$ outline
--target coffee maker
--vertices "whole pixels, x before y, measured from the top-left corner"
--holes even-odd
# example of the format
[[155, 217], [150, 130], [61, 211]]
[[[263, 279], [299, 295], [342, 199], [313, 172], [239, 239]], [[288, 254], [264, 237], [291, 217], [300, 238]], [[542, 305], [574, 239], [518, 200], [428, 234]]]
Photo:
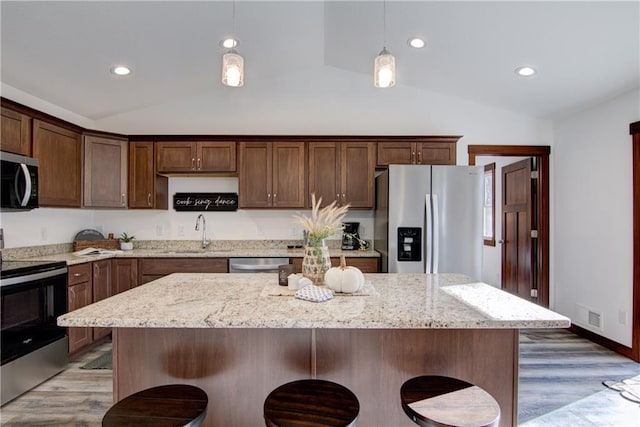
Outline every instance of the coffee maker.
[[359, 249], [359, 233], [358, 235], [359, 222], [345, 222], [343, 232], [341, 250], [355, 250]]

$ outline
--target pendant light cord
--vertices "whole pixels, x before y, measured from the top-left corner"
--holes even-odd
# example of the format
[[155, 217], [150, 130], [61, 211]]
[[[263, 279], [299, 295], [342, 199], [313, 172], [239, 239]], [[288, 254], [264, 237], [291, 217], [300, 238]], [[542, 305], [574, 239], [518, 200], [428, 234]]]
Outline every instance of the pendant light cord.
[[386, 49], [386, 0], [383, 0], [383, 48]]

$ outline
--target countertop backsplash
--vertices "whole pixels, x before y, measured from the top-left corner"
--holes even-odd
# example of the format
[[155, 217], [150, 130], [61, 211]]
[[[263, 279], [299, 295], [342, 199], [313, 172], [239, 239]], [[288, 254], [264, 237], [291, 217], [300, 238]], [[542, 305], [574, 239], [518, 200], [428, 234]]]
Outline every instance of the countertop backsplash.
[[[285, 250], [289, 247], [302, 247], [302, 240], [213, 240], [205, 251], [212, 252], [219, 250], [244, 250], [255, 249], [263, 251], [272, 249], [275, 250]], [[60, 254], [65, 254], [73, 252], [73, 243], [63, 243], [61, 244], [56, 244], [10, 248], [3, 249], [3, 260], [20, 260]], [[192, 251], [197, 252], [202, 251], [201, 246], [201, 240], [134, 240], [134, 249], [143, 250], [161, 250]], [[330, 239], [325, 241], [330, 250], [339, 250], [341, 246], [341, 239]], [[357, 251], [353, 251], [355, 256]]]

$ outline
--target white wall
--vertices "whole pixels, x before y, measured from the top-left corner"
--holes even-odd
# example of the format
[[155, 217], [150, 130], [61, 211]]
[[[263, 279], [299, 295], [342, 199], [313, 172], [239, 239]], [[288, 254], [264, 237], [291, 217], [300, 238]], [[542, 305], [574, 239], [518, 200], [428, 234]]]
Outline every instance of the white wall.
[[[627, 346], [631, 346], [632, 278], [632, 148], [629, 124], [640, 119], [640, 91], [636, 90], [606, 103], [563, 119], [554, 123], [555, 140], [552, 158], [554, 174], [552, 180], [553, 192], [552, 243], [552, 288], [555, 310], [568, 316], [579, 325]], [[595, 329], [587, 324], [579, 305], [601, 314], [602, 330]]]

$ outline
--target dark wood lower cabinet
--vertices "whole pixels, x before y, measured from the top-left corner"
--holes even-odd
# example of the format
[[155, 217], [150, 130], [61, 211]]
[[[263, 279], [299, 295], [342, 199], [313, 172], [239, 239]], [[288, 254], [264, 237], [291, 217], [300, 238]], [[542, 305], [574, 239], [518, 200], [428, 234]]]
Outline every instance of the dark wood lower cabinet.
[[[72, 311], [93, 303], [92, 269], [91, 263], [69, 266], [68, 271], [68, 310]], [[69, 353], [73, 353], [93, 343], [92, 328], [87, 327], [83, 328], [68, 328], [69, 349]]]
[[140, 258], [138, 266], [139, 274], [139, 282], [141, 285], [173, 273], [228, 273], [228, 258]]
[[128, 290], [138, 286], [138, 259], [134, 258], [116, 258], [112, 260], [112, 275], [111, 273], [112, 286], [114, 295]]
[[[373, 257], [347, 257], [346, 260], [347, 265], [359, 268], [363, 273], [380, 273], [380, 259]], [[297, 272], [301, 272], [303, 258], [290, 258], [290, 263], [294, 265]], [[332, 266], [340, 266], [340, 259], [337, 257], [331, 257], [331, 262]]]

